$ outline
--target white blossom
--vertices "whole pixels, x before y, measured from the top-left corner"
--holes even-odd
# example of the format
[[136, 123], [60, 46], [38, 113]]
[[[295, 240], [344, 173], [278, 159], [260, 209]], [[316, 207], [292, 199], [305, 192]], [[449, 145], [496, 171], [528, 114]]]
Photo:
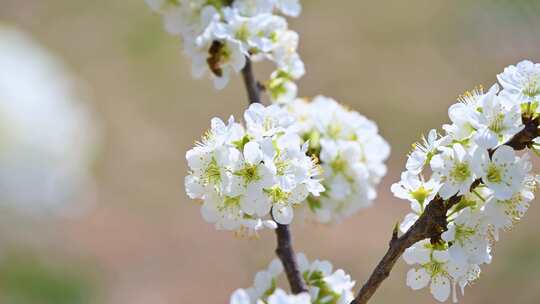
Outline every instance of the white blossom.
[[333, 271], [333, 265], [328, 261], [313, 260], [313, 262], [309, 262], [306, 256], [302, 253], [297, 254], [298, 267], [306, 281], [311, 297], [315, 302], [326, 303], [348, 304], [354, 299], [354, 295], [352, 289], [356, 283], [351, 278], [344, 270], [340, 269]]
[[[351, 278], [344, 270], [340, 269], [333, 271], [333, 267], [330, 262], [317, 260], [310, 262], [302, 252], [296, 255], [299, 270], [307, 285], [309, 292], [294, 296], [286, 294], [278, 285], [279, 276], [283, 274], [283, 267], [280, 260], [274, 259], [270, 264], [267, 269], [257, 272], [252, 286], [246, 289], [240, 289], [234, 292], [230, 299], [232, 304], [241, 304], [248, 303], [252, 304], [267, 303], [325, 303], [348, 304], [353, 300], [354, 296], [352, 289], [356, 283]], [[232, 302], [233, 299], [238, 302]]]
[[[464, 295], [464, 288], [479, 277], [482, 265], [491, 263], [493, 242], [500, 240], [500, 229], [507, 230], [524, 216], [534, 196], [537, 185], [537, 177], [530, 172], [532, 168], [528, 153], [518, 154], [513, 147], [516, 142], [537, 152], [538, 138], [530, 138], [530, 142], [521, 142], [524, 136], [530, 136], [529, 130], [515, 138], [523, 129], [525, 123], [537, 118], [537, 102], [536, 85], [539, 65], [524, 61], [515, 66], [508, 67], [498, 78], [504, 90], [495, 85], [485, 94], [481, 87], [466, 93], [448, 110], [451, 123], [443, 126], [444, 133], [439, 137], [433, 129], [420, 145], [416, 145], [407, 162], [407, 171], [402, 173], [401, 181], [392, 185], [392, 191], [396, 197], [410, 201], [411, 210], [400, 224], [400, 230], [404, 233], [421, 217], [427, 204], [451, 204], [447, 213], [446, 224], [440, 236], [418, 242], [406, 250], [403, 257], [408, 264], [417, 266], [408, 272], [406, 281], [408, 286], [415, 290], [430, 286], [431, 293], [439, 301], [446, 301], [452, 294], [452, 300], [456, 303], [458, 290]], [[431, 171], [423, 167], [429, 161]]]
[[479, 210], [474, 210], [470, 208], [466, 208], [448, 224], [448, 230], [442, 234], [442, 239], [447, 242], [453, 242], [448, 251], [453, 260], [461, 264], [482, 264], [491, 262], [490, 245], [488, 234], [488, 223], [484, 213]]
[[299, 36], [296, 32], [289, 30], [278, 33], [280, 34], [276, 36], [277, 42], [270, 55], [275, 62], [279, 70], [283, 71], [293, 79], [297, 79], [301, 77], [305, 74], [305, 67], [297, 52], [299, 41]]
[[248, 132], [258, 138], [266, 136], [272, 136], [280, 132], [283, 132], [295, 122], [294, 118], [288, 113], [277, 105], [273, 105], [266, 107], [260, 104], [256, 103], [251, 105], [244, 115]]
[[491, 226], [493, 235], [495, 240], [499, 241], [499, 229], [507, 229], [511, 228], [513, 224], [520, 220], [524, 216], [530, 205], [530, 203], [534, 198], [534, 192], [537, 186], [537, 180], [532, 176], [528, 174], [522, 182], [519, 192], [515, 193], [510, 199], [502, 200], [498, 199], [493, 196], [486, 202], [484, 210]]
[[478, 276], [480, 270], [476, 267], [469, 267], [467, 263], [462, 263], [452, 259], [448, 250], [430, 244], [429, 240], [425, 240], [417, 243], [406, 250], [403, 256], [405, 261], [410, 265], [418, 265], [418, 268], [413, 268], [408, 271], [406, 282], [409, 287], [414, 290], [423, 289], [429, 285], [431, 294], [440, 302], [445, 302], [453, 293], [453, 301], [457, 301], [456, 289], [458, 284], [462, 288], [466, 286], [470, 281], [474, 281]]
[[[488, 149], [493, 148], [507, 141], [522, 129], [523, 125], [521, 121], [521, 110], [519, 104], [510, 105], [506, 105], [497, 94], [499, 86], [495, 85], [479, 100], [479, 107], [472, 111], [470, 123], [476, 132], [473, 138], [476, 143], [481, 147]], [[476, 109], [482, 109], [481, 112]]]
[[312, 304], [309, 294], [305, 293], [301, 293], [297, 295], [290, 295], [286, 294], [283, 290], [279, 289], [276, 289], [276, 290], [273, 294], [268, 297], [268, 304]]
[[94, 182], [91, 173], [99, 142], [99, 123], [86, 102], [85, 93], [79, 81], [60, 60], [22, 31], [0, 24], [0, 205], [12, 208], [22, 213], [39, 216], [50, 215], [77, 215], [88, 209], [93, 202], [90, 198], [94, 194], [92, 188]]
[[432, 179], [427, 182], [417, 176], [409, 171], [404, 171], [401, 176], [401, 181], [392, 185], [391, 190], [394, 195], [399, 198], [409, 200], [411, 203], [412, 210], [419, 213], [423, 212], [425, 205], [433, 199], [437, 193], [440, 187], [440, 185], [436, 179]]
[[[289, 29], [286, 19], [276, 13], [280, 12], [284, 15], [297, 17], [302, 9], [298, 0], [216, 0], [212, 1], [196, 0], [145, 0], [152, 10], [162, 15], [165, 30], [171, 34], [181, 36], [184, 47], [184, 52], [190, 59], [192, 63], [192, 75], [197, 78], [207, 75], [214, 81], [214, 86], [218, 89], [224, 88], [227, 84], [231, 75], [239, 73], [246, 64], [246, 57], [255, 61], [263, 59], [273, 61], [277, 69], [288, 75], [291, 79], [297, 79], [305, 73], [304, 66], [297, 52], [298, 42], [298, 35]], [[288, 82], [284, 85], [292, 91], [293, 85]]]
[[413, 150], [408, 157], [406, 166], [407, 170], [414, 174], [419, 174], [423, 169], [425, 165], [429, 163], [436, 151], [441, 142], [435, 129], [431, 129], [427, 137], [422, 136], [422, 142], [415, 144]]
[[268, 294], [272, 294], [276, 290], [278, 277], [283, 273], [283, 268], [282, 264], [278, 259], [274, 259], [269, 265], [267, 269], [257, 272], [254, 279], [253, 286], [246, 290], [250, 298], [252, 303], [256, 303], [259, 299], [266, 300], [265, 298]]
[[540, 98], [540, 63], [534, 63], [528, 60], [523, 60], [516, 65], [512, 65], [505, 68], [503, 72], [496, 77], [506, 93], [516, 96], [516, 99], [522, 102], [538, 102]]
[[251, 304], [250, 298], [246, 290], [242, 289], [238, 289], [231, 295], [229, 304]]
[[254, 16], [262, 14], [270, 14], [274, 8], [274, 4], [275, 0], [235, 0], [233, 3], [233, 7], [239, 11], [241, 15], [248, 16]]
[[203, 200], [201, 211], [203, 218], [210, 223], [214, 223], [217, 229], [231, 230], [254, 234], [259, 230], [265, 228], [276, 228], [276, 222], [283, 224], [291, 224], [294, 214], [293, 207], [302, 205], [308, 195], [318, 196], [324, 189], [317, 177], [320, 173], [318, 167], [307, 153], [307, 144], [303, 145], [295, 131], [296, 125], [293, 117], [276, 105], [265, 107], [260, 104], [253, 104], [245, 112], [246, 127], [238, 123], [231, 117], [226, 124], [218, 118], [212, 119], [211, 128], [197, 146], [186, 152], [189, 173], [185, 180], [186, 193], [190, 198]]
[[448, 272], [449, 256], [448, 252], [444, 250], [438, 250], [432, 247], [428, 240], [422, 241], [407, 249], [403, 256], [406, 262], [411, 265], [420, 264], [419, 269], [411, 268], [407, 274], [407, 285], [414, 290], [421, 289], [429, 285], [431, 293], [438, 301], [443, 302], [447, 300], [450, 295], [451, 289], [451, 285], [450, 276]]
[[478, 161], [477, 159], [473, 159], [472, 151], [468, 151], [460, 144], [455, 144], [451, 147], [441, 147], [440, 149], [442, 153], [435, 155], [431, 160], [430, 164], [436, 179], [440, 180], [441, 186], [439, 193], [443, 199], [447, 199], [456, 194], [460, 195], [468, 193], [471, 185], [476, 177], [473, 170], [473, 162]]
[[293, 17], [297, 17], [301, 12], [301, 6], [299, 2], [299, 0], [274, 0], [276, 8], [282, 12], [284, 14]]
[[482, 179], [483, 183], [491, 189], [495, 198], [502, 200], [510, 199], [514, 194], [518, 192], [530, 166], [526, 164], [526, 158], [520, 158], [516, 156], [514, 150], [508, 146], [500, 146], [490, 158], [488, 151], [481, 149], [477, 150], [478, 155], [475, 166], [477, 173]]
[[318, 159], [321, 165], [323, 173], [323, 184], [327, 190], [319, 197], [309, 196], [308, 201], [308, 207], [314, 213], [317, 220], [321, 222], [338, 221], [357, 212], [361, 209], [370, 206], [376, 195], [375, 187], [386, 173], [386, 167], [384, 163], [389, 154], [389, 147], [385, 140], [379, 135], [377, 127], [373, 122], [356, 112], [348, 110], [332, 99], [322, 96], [317, 96], [310, 102], [298, 99], [284, 106], [296, 117], [298, 122], [297, 131], [309, 146], [308, 152]]
[[195, 46], [190, 48], [187, 44], [185, 48], [185, 53], [192, 57], [192, 73], [195, 78], [199, 78], [209, 73], [214, 82], [215, 89], [221, 89], [225, 87], [229, 81], [232, 72], [239, 72], [244, 66], [246, 61], [245, 52], [240, 41], [232, 39], [224, 39], [216, 40], [217, 36], [213, 30], [209, 28], [209, 32], [204, 35], [199, 37]]

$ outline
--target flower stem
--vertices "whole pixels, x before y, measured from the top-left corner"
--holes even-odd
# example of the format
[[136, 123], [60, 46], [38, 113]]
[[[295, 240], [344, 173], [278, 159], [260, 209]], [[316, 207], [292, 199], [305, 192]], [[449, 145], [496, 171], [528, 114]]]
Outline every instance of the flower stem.
[[246, 63], [244, 67], [241, 71], [248, 97], [249, 104], [256, 103], [261, 103], [259, 86], [255, 78], [253, 72], [251, 61], [249, 57], [246, 57]]

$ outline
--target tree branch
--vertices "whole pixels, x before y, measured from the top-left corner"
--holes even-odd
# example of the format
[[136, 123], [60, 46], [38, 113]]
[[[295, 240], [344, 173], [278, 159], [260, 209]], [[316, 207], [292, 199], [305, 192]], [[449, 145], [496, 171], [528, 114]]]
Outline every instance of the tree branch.
[[246, 57], [246, 63], [244, 67], [241, 71], [248, 97], [249, 104], [256, 103], [261, 103], [260, 94], [260, 89], [259, 85], [255, 79], [253, 72], [251, 61], [249, 57]]
[[[461, 200], [462, 196], [455, 195], [445, 201], [437, 195], [427, 206], [424, 212], [407, 232], [398, 238], [397, 235], [397, 226], [394, 232], [388, 250], [376, 267], [351, 304], [363, 304], [367, 303], [382, 283], [389, 275], [398, 258], [402, 255], [405, 250], [419, 241], [430, 238], [432, 243], [440, 240], [441, 235], [447, 228], [447, 220], [446, 215], [449, 209], [451, 208]], [[522, 119], [525, 127], [505, 144], [517, 150], [523, 150], [531, 145], [533, 139], [539, 136], [539, 119], [532, 119], [523, 115]], [[476, 180], [471, 186], [472, 190], [480, 184], [480, 180]], [[490, 155], [494, 152], [491, 149]]]
[[[292, 247], [292, 239], [288, 224], [284, 225], [278, 224], [276, 231], [277, 244], [276, 253], [283, 265], [292, 292], [296, 294], [307, 291], [307, 288], [301, 273], [298, 268], [298, 265], [296, 260], [296, 256]], [[249, 104], [261, 102], [260, 95], [260, 87], [254, 77], [250, 59], [246, 56], [246, 64], [242, 71], [242, 75], [249, 100]]]
[[292, 292], [296, 294], [307, 291], [307, 288], [302, 276], [301, 272], [299, 271], [296, 259], [296, 256], [292, 247], [292, 242], [290, 230], [288, 225], [284, 225], [278, 224], [276, 231], [277, 243], [276, 254], [280, 259], [284, 267]]

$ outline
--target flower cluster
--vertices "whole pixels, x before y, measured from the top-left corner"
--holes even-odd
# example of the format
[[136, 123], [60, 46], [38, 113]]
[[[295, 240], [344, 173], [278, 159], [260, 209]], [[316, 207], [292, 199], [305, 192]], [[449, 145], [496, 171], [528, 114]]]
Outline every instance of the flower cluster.
[[294, 17], [300, 15], [301, 7], [298, 0], [147, 0], [148, 5], [154, 10], [163, 15], [165, 30], [174, 35], [181, 35], [184, 46], [184, 52], [192, 61], [192, 76], [199, 78], [208, 73], [214, 81], [215, 87], [219, 89], [225, 87], [228, 82], [231, 73], [240, 71], [246, 65], [246, 58], [257, 60], [267, 59], [273, 61], [276, 65], [276, 71], [272, 73], [268, 86], [271, 97], [275, 100], [281, 100], [296, 95], [296, 85], [292, 82], [305, 74], [304, 65], [297, 52], [298, 42], [298, 34], [288, 29], [288, 25], [286, 19], [276, 13]]
[[251, 303], [259, 304], [312, 304], [309, 294], [303, 293], [296, 295], [291, 295], [287, 294], [284, 290], [280, 289], [275, 289], [275, 291], [267, 297], [266, 301], [258, 300], [256, 302], [252, 302], [249, 295], [246, 291], [242, 289], [237, 289], [231, 296], [230, 300], [230, 304], [253, 304]]
[[386, 173], [385, 161], [389, 155], [390, 149], [386, 141], [379, 135], [376, 124], [355, 111], [350, 111], [332, 99], [322, 96], [317, 96], [310, 102], [298, 98], [285, 106], [298, 121], [300, 125], [298, 132], [305, 142], [309, 144], [309, 153], [318, 159], [323, 170], [323, 183], [325, 190], [320, 197], [309, 196], [307, 205], [318, 221], [323, 222], [338, 221], [355, 213], [360, 209], [370, 205], [376, 196], [375, 188]]
[[307, 155], [308, 144], [302, 144], [295, 130], [294, 118], [277, 105], [266, 107], [260, 104], [253, 104], [244, 112], [245, 127], [231, 117], [227, 124], [217, 118], [212, 119], [211, 128], [197, 146], [187, 152], [186, 157], [190, 171], [185, 180], [186, 192], [190, 198], [204, 200], [201, 210], [204, 220], [216, 224], [216, 229], [237, 230], [252, 233], [264, 227], [275, 228], [277, 223], [290, 224], [293, 218], [293, 207], [301, 205], [309, 194], [316, 196], [325, 189], [317, 178], [320, 171], [314, 160]]
[[270, 264], [267, 270], [260, 271], [256, 274], [253, 286], [247, 289], [239, 289], [235, 291], [231, 297], [230, 304], [258, 304], [262, 303], [275, 304], [299, 304], [324, 303], [347, 304], [354, 300], [352, 289], [355, 283], [348, 274], [341, 269], [334, 271], [331, 263], [327, 261], [322, 261], [316, 260], [310, 263], [303, 253], [298, 253], [296, 257], [299, 265], [299, 269], [308, 287], [309, 292], [296, 295], [288, 295], [283, 290], [278, 288], [277, 283], [279, 275], [283, 273], [283, 267], [281, 263], [278, 259], [274, 259]]
[[[407, 231], [423, 212], [430, 201], [443, 203], [450, 207], [447, 213], [447, 227], [438, 240], [424, 240], [407, 249], [404, 254], [405, 262], [418, 266], [407, 273], [407, 285], [416, 290], [430, 285], [431, 292], [438, 301], [446, 301], [452, 292], [453, 300], [457, 301], [457, 286], [463, 294], [463, 288], [480, 275], [480, 265], [490, 263], [492, 259], [491, 250], [494, 241], [499, 240], [499, 230], [509, 228], [524, 216], [533, 198], [537, 183], [536, 176], [530, 173], [532, 168], [527, 152], [518, 155], [510, 142], [526, 125], [538, 128], [538, 103], [540, 99], [540, 65], [524, 61], [515, 66], [508, 67], [498, 77], [502, 90], [496, 84], [486, 92], [479, 88], [460, 97], [459, 102], [449, 107], [449, 116], [452, 123], [443, 126], [444, 134], [439, 136], [434, 129], [415, 146], [407, 161], [407, 171], [402, 173], [400, 182], [392, 185], [392, 191], [396, 197], [409, 200], [412, 212], [406, 216], [400, 227], [403, 232]], [[531, 137], [524, 145], [536, 152], [537, 141]]]
[[85, 211], [93, 202], [87, 198], [93, 184], [91, 169], [99, 142], [99, 132], [96, 118], [84, 102], [84, 94], [80, 94], [80, 84], [59, 59], [55, 57], [24, 32], [0, 24], [0, 106], [0, 205], [12, 207], [23, 213], [35, 215], [75, 215]]
[[306, 256], [302, 253], [297, 254], [298, 267], [308, 287], [309, 293], [314, 303], [325, 303], [348, 304], [354, 299], [354, 295], [352, 289], [356, 283], [351, 278], [344, 270], [340, 269], [333, 271], [333, 265], [328, 261], [324, 261], [316, 260], [310, 263]]

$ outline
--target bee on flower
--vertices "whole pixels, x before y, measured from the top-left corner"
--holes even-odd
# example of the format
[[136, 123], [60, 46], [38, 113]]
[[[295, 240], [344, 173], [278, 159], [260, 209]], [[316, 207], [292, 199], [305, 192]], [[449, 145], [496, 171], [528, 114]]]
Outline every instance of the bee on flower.
[[[181, 36], [186, 56], [191, 59], [193, 77], [198, 78], [209, 75], [217, 89], [223, 89], [228, 83], [231, 75], [238, 73], [245, 67], [247, 59], [258, 60], [269, 60], [275, 63], [276, 69], [282, 72], [273, 74], [272, 79], [277, 79], [277, 75], [282, 76], [286, 74], [291, 80], [300, 78], [304, 73], [304, 66], [297, 52], [298, 44], [298, 35], [289, 29], [286, 19], [278, 14], [295, 17], [301, 13], [301, 6], [298, 0], [217, 0], [213, 1], [193, 0], [145, 0], [152, 10], [162, 15], [165, 29], [169, 34]], [[269, 85], [269, 91], [276, 92], [274, 83], [274, 89]], [[292, 88], [293, 84], [287, 83], [286, 88]]]

